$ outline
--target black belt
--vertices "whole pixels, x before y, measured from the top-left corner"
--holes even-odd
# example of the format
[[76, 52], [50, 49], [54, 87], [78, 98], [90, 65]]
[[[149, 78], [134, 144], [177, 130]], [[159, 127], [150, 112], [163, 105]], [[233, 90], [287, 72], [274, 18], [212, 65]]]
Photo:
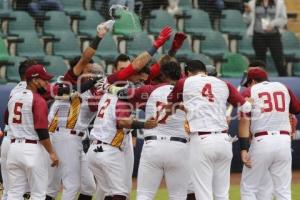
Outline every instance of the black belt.
[[[25, 139], [25, 143], [37, 144], [39, 142], [37, 140], [33, 140]], [[11, 139], [11, 143], [15, 143], [17, 139]], [[23, 140], [23, 139], [22, 138], [22, 140]]]
[[[177, 141], [178, 142], [187, 143], [187, 139], [179, 137], [170, 137], [170, 141]], [[150, 140], [158, 140], [158, 137], [156, 136], [146, 136], [144, 139], [145, 141]], [[163, 135], [162, 138], [164, 138]]]
[[229, 132], [226, 130], [222, 130], [224, 131], [209, 132], [195, 132], [199, 135], [202, 135], [213, 134], [217, 132], [218, 133], [225, 133]]
[[99, 140], [93, 140], [92, 139], [91, 144], [100, 144], [111, 145], [111, 144], [104, 142], [103, 142]]
[[[70, 130], [70, 134], [80, 136], [78, 137], [82, 137], [86, 134], [83, 132], [78, 132], [75, 130]], [[58, 131], [59, 131], [59, 127], [55, 130]]]
[[[256, 133], [255, 132], [254, 137], [264, 136], [265, 135], [269, 135], [267, 131], [264, 131]], [[279, 134], [284, 135], [289, 135], [291, 134], [287, 131], [281, 131], [283, 130], [279, 131]]]

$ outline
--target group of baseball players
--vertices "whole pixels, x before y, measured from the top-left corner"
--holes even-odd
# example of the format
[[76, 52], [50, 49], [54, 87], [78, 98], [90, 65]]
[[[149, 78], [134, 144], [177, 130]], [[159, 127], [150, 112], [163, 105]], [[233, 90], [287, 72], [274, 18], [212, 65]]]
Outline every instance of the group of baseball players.
[[[226, 111], [228, 103], [238, 108], [239, 118], [239, 139], [242, 160], [244, 164], [241, 183], [241, 200], [270, 200], [274, 197], [278, 200], [291, 200], [291, 130], [290, 115], [300, 113], [300, 102], [290, 89], [278, 82], [269, 82], [267, 73], [259, 66], [250, 67], [244, 84], [248, 88], [241, 93], [231, 84], [213, 76], [214, 73], [207, 73], [207, 67], [200, 60], [189, 60], [184, 65], [184, 72], [174, 57], [186, 38], [184, 33], [176, 33], [169, 27], [164, 27], [150, 48], [132, 60], [124, 53], [117, 57], [111, 75], [105, 76], [101, 66], [93, 62], [92, 58], [103, 38], [109, 31], [104, 22], [97, 29], [97, 35], [83, 54], [70, 62], [70, 68], [57, 84], [48, 83], [54, 77], [47, 72], [43, 66], [34, 60], [28, 60], [21, 63], [19, 70], [21, 81], [11, 92], [5, 116], [7, 126], [1, 148], [1, 169], [4, 186], [3, 200], [24, 200], [24, 194], [29, 192], [31, 200], [54, 200], [62, 188], [61, 200], [91, 200], [93, 196], [98, 200], [125, 200], [130, 198], [134, 157], [132, 133], [132, 129], [143, 129], [144, 143], [138, 171], [137, 186], [137, 200], [153, 200], [163, 178], [168, 189], [169, 199], [228, 200], [230, 183], [230, 169], [232, 157], [232, 144], [234, 140], [228, 133], [228, 118]], [[151, 63], [151, 59], [160, 47], [169, 39], [174, 34], [171, 49], [155, 63]], [[90, 144], [88, 151], [84, 153], [82, 143], [83, 138], [89, 138]], [[139, 119], [135, 114], [137, 109], [145, 111], [145, 119]], [[47, 101], [52, 103], [48, 111]]]

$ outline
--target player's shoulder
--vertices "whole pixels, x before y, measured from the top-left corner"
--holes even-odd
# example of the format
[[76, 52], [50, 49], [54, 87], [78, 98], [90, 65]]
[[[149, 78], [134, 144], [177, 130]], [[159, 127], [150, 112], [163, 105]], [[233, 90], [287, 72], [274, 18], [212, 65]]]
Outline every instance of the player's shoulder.
[[251, 97], [251, 88], [246, 88], [242, 90], [240, 94], [242, 95], [240, 96], [247, 97]]
[[42, 105], [44, 105], [42, 106], [47, 105], [46, 100], [39, 94], [35, 92], [31, 92], [30, 90], [29, 90], [25, 92], [30, 92], [32, 95], [32, 97], [34, 104]]

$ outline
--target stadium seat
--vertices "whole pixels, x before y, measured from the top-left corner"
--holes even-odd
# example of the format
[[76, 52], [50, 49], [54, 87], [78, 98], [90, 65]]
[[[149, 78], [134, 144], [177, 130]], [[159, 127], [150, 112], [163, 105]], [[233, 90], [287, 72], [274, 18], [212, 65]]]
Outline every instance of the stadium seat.
[[81, 0], [60, 0], [64, 7], [65, 12], [69, 15], [78, 15], [84, 10], [83, 5], [83, 1]]
[[225, 61], [225, 62], [221, 64], [221, 75], [224, 77], [242, 77], [243, 73], [247, 70], [249, 64], [247, 58], [246, 59], [243, 55], [235, 53], [226, 53], [223, 58]]
[[208, 32], [205, 34], [205, 38], [202, 42], [201, 40], [200, 46], [201, 52], [209, 56], [214, 59], [218, 60], [222, 59], [224, 53], [225, 53], [229, 52], [228, 47], [224, 38], [220, 32], [214, 31], [210, 31], [212, 32]]
[[44, 57], [45, 66], [48, 72], [54, 75], [54, 79], [53, 77], [52, 81], [56, 81], [59, 76], [62, 76], [67, 72], [68, 68], [68, 67], [62, 58], [58, 56], [52, 56], [48, 55]]
[[55, 35], [62, 31], [71, 31], [70, 23], [70, 19], [66, 16], [64, 12], [56, 11], [47, 11], [45, 17], [46, 15], [46, 21], [45, 19], [43, 28], [45, 36], [46, 35]]
[[28, 33], [26, 32], [32, 33], [36, 32], [35, 27], [34, 21], [32, 17], [26, 12], [22, 11], [15, 11], [10, 13], [8, 27], [8, 35], [18, 35], [21, 33]]
[[[5, 4], [4, 0], [0, 0], [0, 16], [5, 16], [3, 15], [8, 16], [11, 11], [11, 3], [8, 3], [7, 6], [8, 6], [7, 9], [5, 5], [4, 2]], [[8, 1], [6, 2], [11, 2], [9, 1]]]
[[0, 64], [5, 63], [9, 60], [9, 56], [7, 47], [6, 46], [5, 42], [1, 37], [0, 40]]
[[292, 61], [295, 59], [300, 59], [300, 44], [299, 40], [293, 32], [292, 32], [287, 31], [282, 33], [282, 37], [283, 49], [284, 55], [288, 61]]
[[229, 39], [239, 39], [246, 33], [247, 27], [247, 26], [243, 20], [243, 17], [240, 11], [236, 10], [223, 10], [222, 12], [222, 16], [220, 22], [220, 31], [229, 35]]
[[179, 0], [178, 7], [182, 8], [180, 9], [192, 8], [193, 7], [192, 2], [192, 0]]
[[96, 54], [100, 59], [105, 60], [105, 61], [110, 63], [114, 62], [114, 61], [116, 57], [119, 53], [118, 52], [117, 46], [114, 40], [113, 39], [111, 34], [106, 34], [104, 38], [101, 41], [98, 47]]
[[[188, 57], [193, 55], [192, 49], [187, 37], [182, 46], [178, 51], [176, 54], [176, 57], [178, 60], [179, 61], [185, 62], [188, 58]], [[171, 47], [174, 36], [174, 33], [168, 41], [167, 41], [163, 47], [163, 53], [166, 55]]]
[[173, 17], [165, 10], [160, 9], [158, 10], [152, 10], [150, 14], [150, 18], [148, 22], [148, 32], [153, 35], [157, 36], [162, 28], [167, 25], [170, 26], [174, 30], [178, 29], [176, 27], [176, 23]]
[[238, 41], [238, 47], [237, 49], [238, 53], [242, 54], [248, 57], [249, 58], [254, 58], [255, 56], [255, 52], [252, 45], [252, 37], [250, 37], [246, 35], [244, 35], [241, 40]]
[[189, 55], [188, 59], [193, 60], [199, 60], [205, 64], [206, 65], [213, 65], [213, 61], [207, 56], [203, 54], [199, 53], [194, 53], [190, 55]]
[[116, 10], [115, 16], [116, 20], [113, 27], [113, 34], [118, 35], [120, 35], [124, 37], [131, 37], [133, 33], [143, 32], [142, 31], [142, 29], [139, 17], [134, 13], [129, 11], [123, 10]]
[[21, 62], [26, 60], [26, 59], [21, 57], [11, 56], [9, 59], [9, 63], [6, 67], [6, 73], [5, 77], [8, 82], [19, 82], [20, 80], [19, 74], [18, 71], [19, 66]]
[[208, 13], [202, 10], [196, 9], [190, 9], [183, 12], [184, 20], [184, 32], [189, 34], [193, 36], [191, 37], [200, 37], [202, 36], [207, 34], [205, 33], [212, 31], [212, 27], [210, 21]]
[[4, 78], [0, 78], [0, 85], [6, 84], [7, 82], [8, 81]]
[[128, 41], [127, 40], [126, 48], [126, 52], [127, 54], [132, 56], [136, 56], [142, 52], [146, 50], [150, 47], [152, 43], [150, 38], [148, 37], [148, 33], [146, 32], [140, 32], [142, 33], [137, 33], [133, 35], [133, 39]]
[[73, 32], [69, 31], [61, 31], [57, 33], [56, 32], [55, 37], [59, 38], [59, 41], [53, 43], [53, 54], [56, 55], [61, 56], [64, 58], [69, 60], [77, 56], [80, 56], [81, 54], [80, 46], [79, 42], [75, 36], [75, 35]]
[[300, 62], [296, 62], [292, 64], [292, 75], [295, 76], [300, 76]]
[[43, 44], [41, 40], [39, 39], [38, 35], [35, 32], [31, 33], [22, 33], [18, 36], [23, 39], [23, 42], [18, 43], [16, 49], [16, 53], [18, 56], [25, 57], [42, 59], [45, 56]]
[[104, 19], [99, 13], [99, 12], [92, 10], [85, 10], [87, 11], [82, 11], [81, 14], [86, 17], [85, 18], [84, 20], [79, 20], [78, 25], [78, 31], [79, 35], [84, 35], [88, 37], [95, 37], [96, 33], [96, 29], [97, 25], [104, 21]]

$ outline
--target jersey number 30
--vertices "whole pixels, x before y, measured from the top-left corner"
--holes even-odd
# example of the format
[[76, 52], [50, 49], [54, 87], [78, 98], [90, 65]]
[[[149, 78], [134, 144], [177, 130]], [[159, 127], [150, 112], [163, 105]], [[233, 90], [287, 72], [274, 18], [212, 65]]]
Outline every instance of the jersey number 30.
[[[263, 99], [264, 105], [264, 106], [261, 110], [262, 113], [267, 112], [272, 112], [274, 109], [274, 107], [277, 112], [284, 112], [285, 110], [285, 96], [283, 92], [280, 91], [274, 92], [272, 94], [268, 92], [263, 92], [258, 94], [258, 97], [261, 99]], [[274, 101], [274, 106], [273, 104]]]
[[23, 103], [17, 102], [16, 101], [14, 108], [13, 123], [17, 124], [21, 124], [22, 122], [22, 114], [21, 110], [22, 110]]

